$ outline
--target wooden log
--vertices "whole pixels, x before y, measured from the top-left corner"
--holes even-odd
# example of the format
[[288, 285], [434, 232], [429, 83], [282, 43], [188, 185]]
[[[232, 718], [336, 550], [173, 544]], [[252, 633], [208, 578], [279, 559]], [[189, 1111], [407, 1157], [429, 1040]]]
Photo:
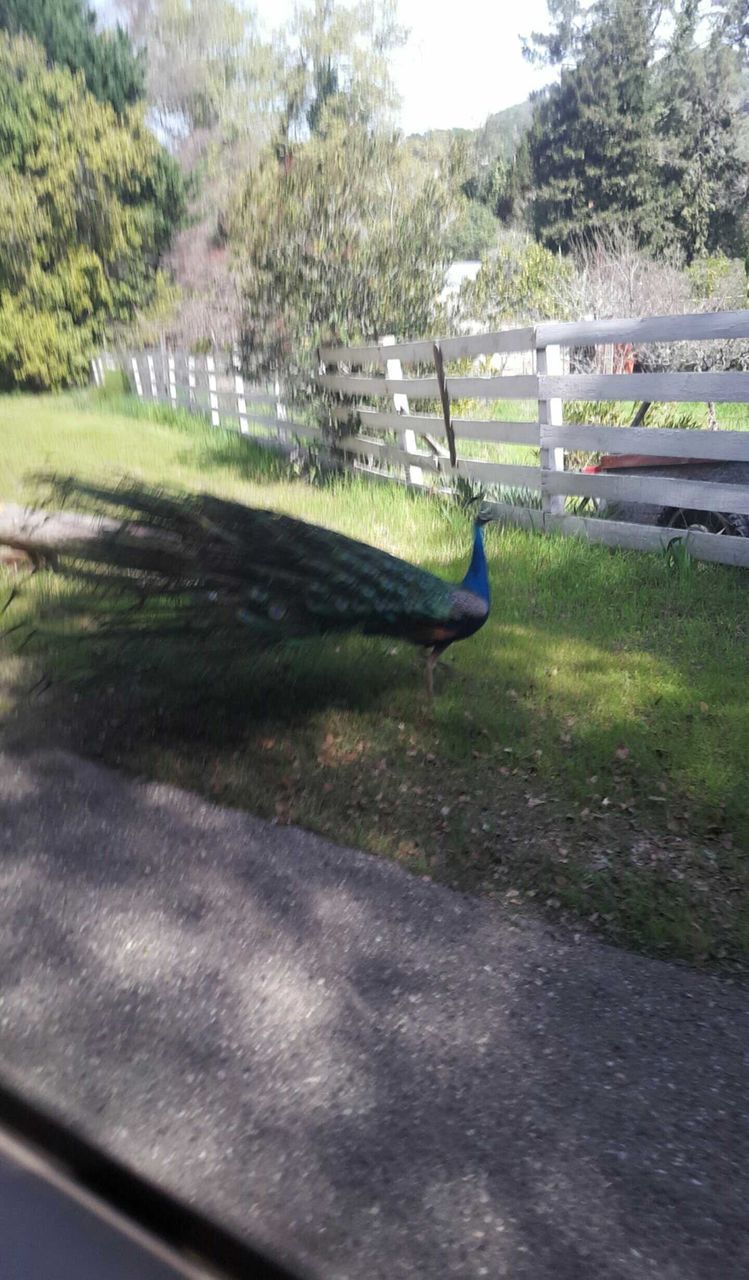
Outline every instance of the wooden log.
[[32, 558], [68, 548], [72, 551], [77, 546], [94, 542], [105, 536], [117, 535], [123, 540], [137, 541], [140, 546], [146, 538], [155, 546], [164, 548], [179, 545], [179, 538], [175, 535], [150, 529], [122, 520], [82, 513], [38, 510], [16, 504], [1, 504], [0, 509], [0, 546], [8, 547], [29, 554]]

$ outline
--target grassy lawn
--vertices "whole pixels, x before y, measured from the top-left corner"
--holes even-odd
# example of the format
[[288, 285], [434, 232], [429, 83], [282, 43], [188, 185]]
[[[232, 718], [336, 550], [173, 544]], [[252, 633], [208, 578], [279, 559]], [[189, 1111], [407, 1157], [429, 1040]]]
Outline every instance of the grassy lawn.
[[[492, 527], [486, 535], [494, 597], [492, 619], [477, 636], [450, 651], [433, 712], [425, 702], [421, 656], [408, 646], [359, 638], [291, 645], [257, 659], [248, 649], [218, 663], [205, 653], [178, 652], [165, 639], [122, 656], [91, 636], [36, 637], [20, 656], [4, 659], [6, 735], [56, 735], [83, 752], [285, 822], [296, 822], [401, 862], [418, 873], [497, 896], [514, 907], [570, 917], [630, 945], [695, 961], [739, 964], [749, 954], [749, 905], [746, 862], [749, 833], [748, 574], [697, 562], [677, 573], [664, 559]], [[283, 464], [247, 441], [189, 418], [146, 421], [90, 397], [10, 397], [0, 400], [0, 500], [33, 500], [32, 472], [50, 469], [114, 482], [124, 474], [189, 489], [198, 487], [280, 510], [361, 537], [451, 578], [463, 576], [470, 532], [461, 513], [439, 501], [354, 479], [313, 487], [290, 475]], [[4, 617], [14, 623], [59, 587], [40, 574]], [[52, 689], [40, 699], [25, 693], [43, 668], [53, 677]]]

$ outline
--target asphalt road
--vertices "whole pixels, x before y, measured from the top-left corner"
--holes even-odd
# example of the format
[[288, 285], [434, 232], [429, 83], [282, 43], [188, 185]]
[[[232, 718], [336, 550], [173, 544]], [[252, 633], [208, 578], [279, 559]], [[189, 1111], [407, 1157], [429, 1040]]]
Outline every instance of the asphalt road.
[[0, 1068], [116, 1153], [249, 1235], [335, 1280], [506, 1277], [516, 1280], [744, 1280], [749, 1273], [749, 1002], [746, 992], [723, 982], [517, 920], [493, 906], [410, 877], [394, 866], [294, 829], [273, 826], [165, 786], [138, 784], [58, 751], [0, 757]]

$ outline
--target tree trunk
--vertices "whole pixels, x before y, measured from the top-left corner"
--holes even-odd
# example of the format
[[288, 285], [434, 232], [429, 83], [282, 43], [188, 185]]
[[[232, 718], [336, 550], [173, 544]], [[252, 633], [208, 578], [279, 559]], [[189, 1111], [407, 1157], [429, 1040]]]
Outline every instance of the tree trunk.
[[36, 563], [53, 558], [56, 551], [74, 550], [76, 545], [94, 542], [103, 536], [119, 534], [120, 540], [133, 540], [142, 546], [147, 539], [153, 546], [172, 549], [181, 542], [177, 535], [160, 532], [112, 518], [72, 512], [54, 512], [39, 510], [12, 504], [1, 504], [0, 509], [0, 547], [10, 548], [17, 553], [24, 553]]

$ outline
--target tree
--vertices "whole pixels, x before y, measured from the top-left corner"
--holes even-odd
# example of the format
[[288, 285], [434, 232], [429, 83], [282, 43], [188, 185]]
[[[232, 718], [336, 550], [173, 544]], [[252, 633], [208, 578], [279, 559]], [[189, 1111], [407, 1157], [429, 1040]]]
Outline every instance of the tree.
[[83, 72], [88, 90], [101, 101], [109, 102], [119, 114], [143, 97], [145, 86], [145, 60], [143, 55], [135, 53], [128, 36], [119, 26], [112, 32], [97, 32], [95, 14], [83, 0], [0, 0], [0, 28], [11, 35], [26, 34], [39, 42], [45, 50], [49, 63]]
[[250, 173], [233, 215], [233, 234], [236, 258], [242, 264], [243, 344], [247, 366], [254, 372], [296, 368], [308, 370], [317, 344], [328, 341], [372, 341], [391, 331], [400, 335], [430, 331], [447, 266], [444, 235], [450, 199], [447, 182], [434, 176], [415, 191], [407, 153], [394, 137], [337, 119], [281, 161], [270, 150], [258, 170]]
[[446, 237], [446, 248], [449, 259], [454, 261], [479, 259], [490, 249], [496, 240], [499, 229], [498, 221], [486, 205], [476, 200], [463, 199], [458, 205], [456, 217], [449, 227]]
[[520, 140], [516, 150], [509, 160], [500, 155], [492, 165], [484, 182], [479, 187], [477, 195], [492, 211], [499, 220], [506, 224], [522, 224], [525, 219], [527, 205], [532, 189], [532, 171], [529, 138], [527, 133]]
[[650, 6], [647, 0], [602, 0], [596, 7], [597, 19], [580, 39], [580, 61], [571, 69], [562, 69], [560, 82], [538, 98], [529, 141], [534, 185], [533, 218], [536, 234], [548, 247], [568, 249], [575, 237], [619, 225], [631, 225], [642, 243], [657, 243], [661, 231], [654, 168], [655, 149], [654, 110], [649, 73], [652, 50], [648, 19]]
[[484, 262], [475, 280], [465, 282], [460, 292], [459, 311], [464, 320], [479, 323], [492, 330], [508, 323], [521, 324], [551, 318], [558, 319], [566, 314], [566, 301], [571, 268], [567, 260], [526, 238], [511, 234], [500, 245], [496, 253]]
[[695, 257], [715, 252], [719, 248], [730, 254], [742, 254], [746, 248], [747, 172], [739, 152], [739, 132], [733, 104], [738, 69], [736, 55], [715, 35], [706, 45], [698, 46], [696, 36], [699, 19], [699, 0], [686, 0], [677, 22], [668, 55], [656, 69], [659, 105], [657, 130], [660, 144], [659, 180], [664, 193], [667, 218], [674, 240], [690, 263]]
[[396, 21], [396, 0], [362, 0], [346, 6], [338, 0], [313, 0], [306, 6], [298, 9], [290, 33], [279, 41], [285, 69], [285, 100], [284, 125], [287, 138], [293, 139], [325, 129], [328, 114], [343, 115], [349, 122], [381, 127], [390, 126], [397, 100], [387, 55], [405, 42], [406, 34]]
[[132, 39], [148, 56], [147, 98], [163, 132], [170, 136], [175, 147], [196, 133], [208, 133], [214, 142], [232, 128], [241, 128], [245, 134], [258, 124], [259, 116], [269, 111], [278, 89], [279, 67], [270, 75], [269, 50], [259, 36], [254, 12], [233, 0], [124, 0]]
[[[393, 0], [381, 5], [369, 0], [348, 5], [335, 0], [312, 0], [296, 12], [293, 22], [267, 42], [259, 37], [253, 13], [238, 0], [126, 0], [132, 37], [149, 52], [149, 99], [185, 170], [193, 177], [192, 226], [179, 237], [173, 259], [184, 294], [178, 329], [181, 336], [193, 342], [198, 336], [228, 340], [239, 323], [227, 239], [235, 183], [245, 186], [248, 172], [253, 189], [262, 190], [279, 159], [290, 164], [311, 135], [321, 136], [344, 120], [353, 127], [380, 128], [391, 114], [393, 94], [386, 54], [401, 37], [393, 19]], [[206, 329], [199, 335], [196, 328], [201, 317]]]
[[169, 263], [180, 285], [180, 303], [170, 323], [170, 332], [178, 342], [191, 344], [207, 339], [229, 344], [238, 329], [238, 304], [226, 239], [227, 212], [238, 176], [254, 165], [277, 132], [283, 102], [283, 66], [280, 54], [259, 36], [253, 11], [236, 0], [123, 0], [130, 33], [137, 47], [148, 52], [147, 98], [150, 111], [187, 177], [190, 205], [189, 225], [178, 235]]
[[580, 0], [549, 0], [552, 34], [532, 36], [527, 47], [530, 57], [561, 68], [559, 83], [537, 99], [531, 138], [534, 228], [546, 244], [568, 248], [579, 236], [626, 228], [632, 230], [638, 242], [659, 252], [676, 249], [687, 259], [719, 249], [730, 254], [744, 254], [747, 237], [747, 185], [740, 124], [736, 114], [737, 76], [747, 0], [720, 0], [709, 9], [699, 0], [597, 0], [588, 6]]
[[151, 305], [163, 283], [157, 268], [185, 208], [179, 170], [148, 129], [139, 110], [120, 121], [110, 105], [98, 102], [84, 87], [83, 77], [46, 67], [42, 48], [25, 38], [0, 37], [0, 386], [55, 387], [82, 380], [92, 351], [112, 325], [128, 325], [141, 308]]

